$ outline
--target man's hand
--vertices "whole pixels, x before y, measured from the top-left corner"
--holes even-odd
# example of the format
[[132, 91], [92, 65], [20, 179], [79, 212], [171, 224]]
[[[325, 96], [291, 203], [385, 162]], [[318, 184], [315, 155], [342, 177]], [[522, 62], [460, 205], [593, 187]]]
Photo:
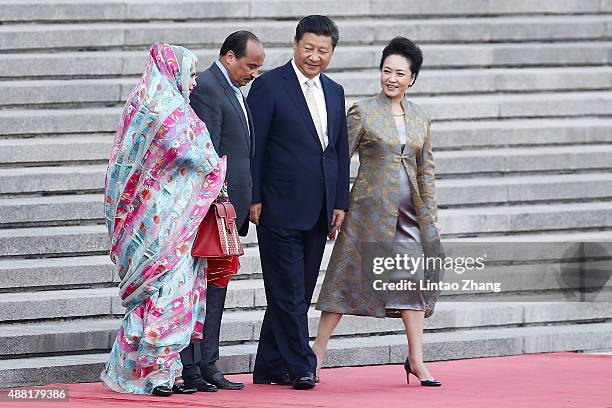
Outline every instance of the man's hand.
[[250, 213], [249, 215], [250, 221], [256, 225], [258, 225], [261, 212], [262, 204], [260, 203], [255, 203], [250, 205]]
[[345, 211], [340, 209], [334, 209], [333, 212], [332, 218], [331, 229], [328, 234], [328, 238], [331, 240], [335, 240], [337, 235], [337, 233], [341, 226], [343, 222], [345, 215]]

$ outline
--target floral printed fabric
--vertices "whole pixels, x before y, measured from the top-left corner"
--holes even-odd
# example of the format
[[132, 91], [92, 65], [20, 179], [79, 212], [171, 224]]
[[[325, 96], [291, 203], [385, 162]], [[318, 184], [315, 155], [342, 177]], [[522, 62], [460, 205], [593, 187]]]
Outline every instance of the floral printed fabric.
[[226, 161], [216, 154], [206, 127], [189, 106], [188, 95], [189, 74], [196, 67], [196, 56], [187, 49], [156, 42], [152, 47], [144, 74], [125, 105], [111, 155], [105, 183], [105, 217], [111, 241], [110, 255], [121, 279], [119, 291], [126, 312], [106, 366], [100, 377], [106, 385], [118, 392], [149, 394], [154, 387], [164, 385], [171, 387], [182, 369], [179, 353], [193, 339], [201, 338], [205, 314], [206, 260], [191, 256], [191, 248], [199, 225], [221, 188], [225, 177]]

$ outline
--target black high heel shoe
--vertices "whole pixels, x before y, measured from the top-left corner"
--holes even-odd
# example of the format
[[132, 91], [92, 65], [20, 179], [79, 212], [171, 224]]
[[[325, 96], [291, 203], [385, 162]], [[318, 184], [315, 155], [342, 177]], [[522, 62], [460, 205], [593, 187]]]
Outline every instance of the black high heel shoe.
[[[421, 386], [435, 387], [439, 387], [443, 384], [439, 381], [435, 379], [431, 380], [420, 380]], [[408, 358], [407, 357], [404, 363], [404, 367], [406, 372], [406, 377], [408, 385], [409, 383], [409, 378], [410, 374], [412, 374], [418, 377], [411, 369]]]

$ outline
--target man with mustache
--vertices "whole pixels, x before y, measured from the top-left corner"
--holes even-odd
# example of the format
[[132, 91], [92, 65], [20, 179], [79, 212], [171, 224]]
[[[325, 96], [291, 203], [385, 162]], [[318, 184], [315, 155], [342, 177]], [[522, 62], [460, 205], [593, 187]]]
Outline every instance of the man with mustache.
[[348, 142], [343, 90], [341, 86], [322, 73], [328, 65], [339, 38], [337, 25], [326, 16], [312, 15], [302, 19], [297, 26], [293, 44], [294, 58], [286, 64], [266, 73], [254, 81], [248, 97], [248, 102], [253, 114], [257, 147], [253, 163], [253, 201], [250, 218], [257, 226], [258, 240], [267, 302], [253, 374], [254, 383], [292, 385], [298, 391], [315, 387], [316, 356], [309, 345], [308, 312], [319, 272], [327, 237], [334, 238], [348, 208], [349, 168]]
[[[247, 236], [249, 224], [249, 212], [252, 199], [252, 188], [251, 163], [255, 150], [254, 128], [250, 112], [245, 99], [239, 88], [245, 86], [257, 76], [265, 58], [264, 49], [261, 42], [253, 33], [246, 31], [238, 31], [229, 35], [222, 45], [219, 58], [211, 66], [197, 77], [197, 85], [191, 95], [191, 106], [199, 117], [205, 122], [215, 149], [220, 156], [227, 155], [228, 160], [226, 177], [229, 199], [236, 209], [236, 225], [241, 236]], [[207, 288], [206, 319], [203, 339], [193, 343], [180, 354], [184, 365], [183, 376], [185, 382], [201, 391], [211, 392], [220, 389], [238, 390], [244, 388], [244, 384], [228, 381], [216, 366], [216, 362], [219, 358], [219, 335], [227, 288], [217, 285], [215, 281], [209, 281]]]

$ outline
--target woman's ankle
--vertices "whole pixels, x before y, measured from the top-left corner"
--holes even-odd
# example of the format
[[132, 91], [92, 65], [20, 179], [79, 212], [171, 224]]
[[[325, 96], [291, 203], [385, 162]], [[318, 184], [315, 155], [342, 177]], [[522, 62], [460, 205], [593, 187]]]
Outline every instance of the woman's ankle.
[[408, 360], [411, 366], [420, 366], [424, 365], [423, 357], [421, 356], [417, 356], [409, 355], [408, 358]]

